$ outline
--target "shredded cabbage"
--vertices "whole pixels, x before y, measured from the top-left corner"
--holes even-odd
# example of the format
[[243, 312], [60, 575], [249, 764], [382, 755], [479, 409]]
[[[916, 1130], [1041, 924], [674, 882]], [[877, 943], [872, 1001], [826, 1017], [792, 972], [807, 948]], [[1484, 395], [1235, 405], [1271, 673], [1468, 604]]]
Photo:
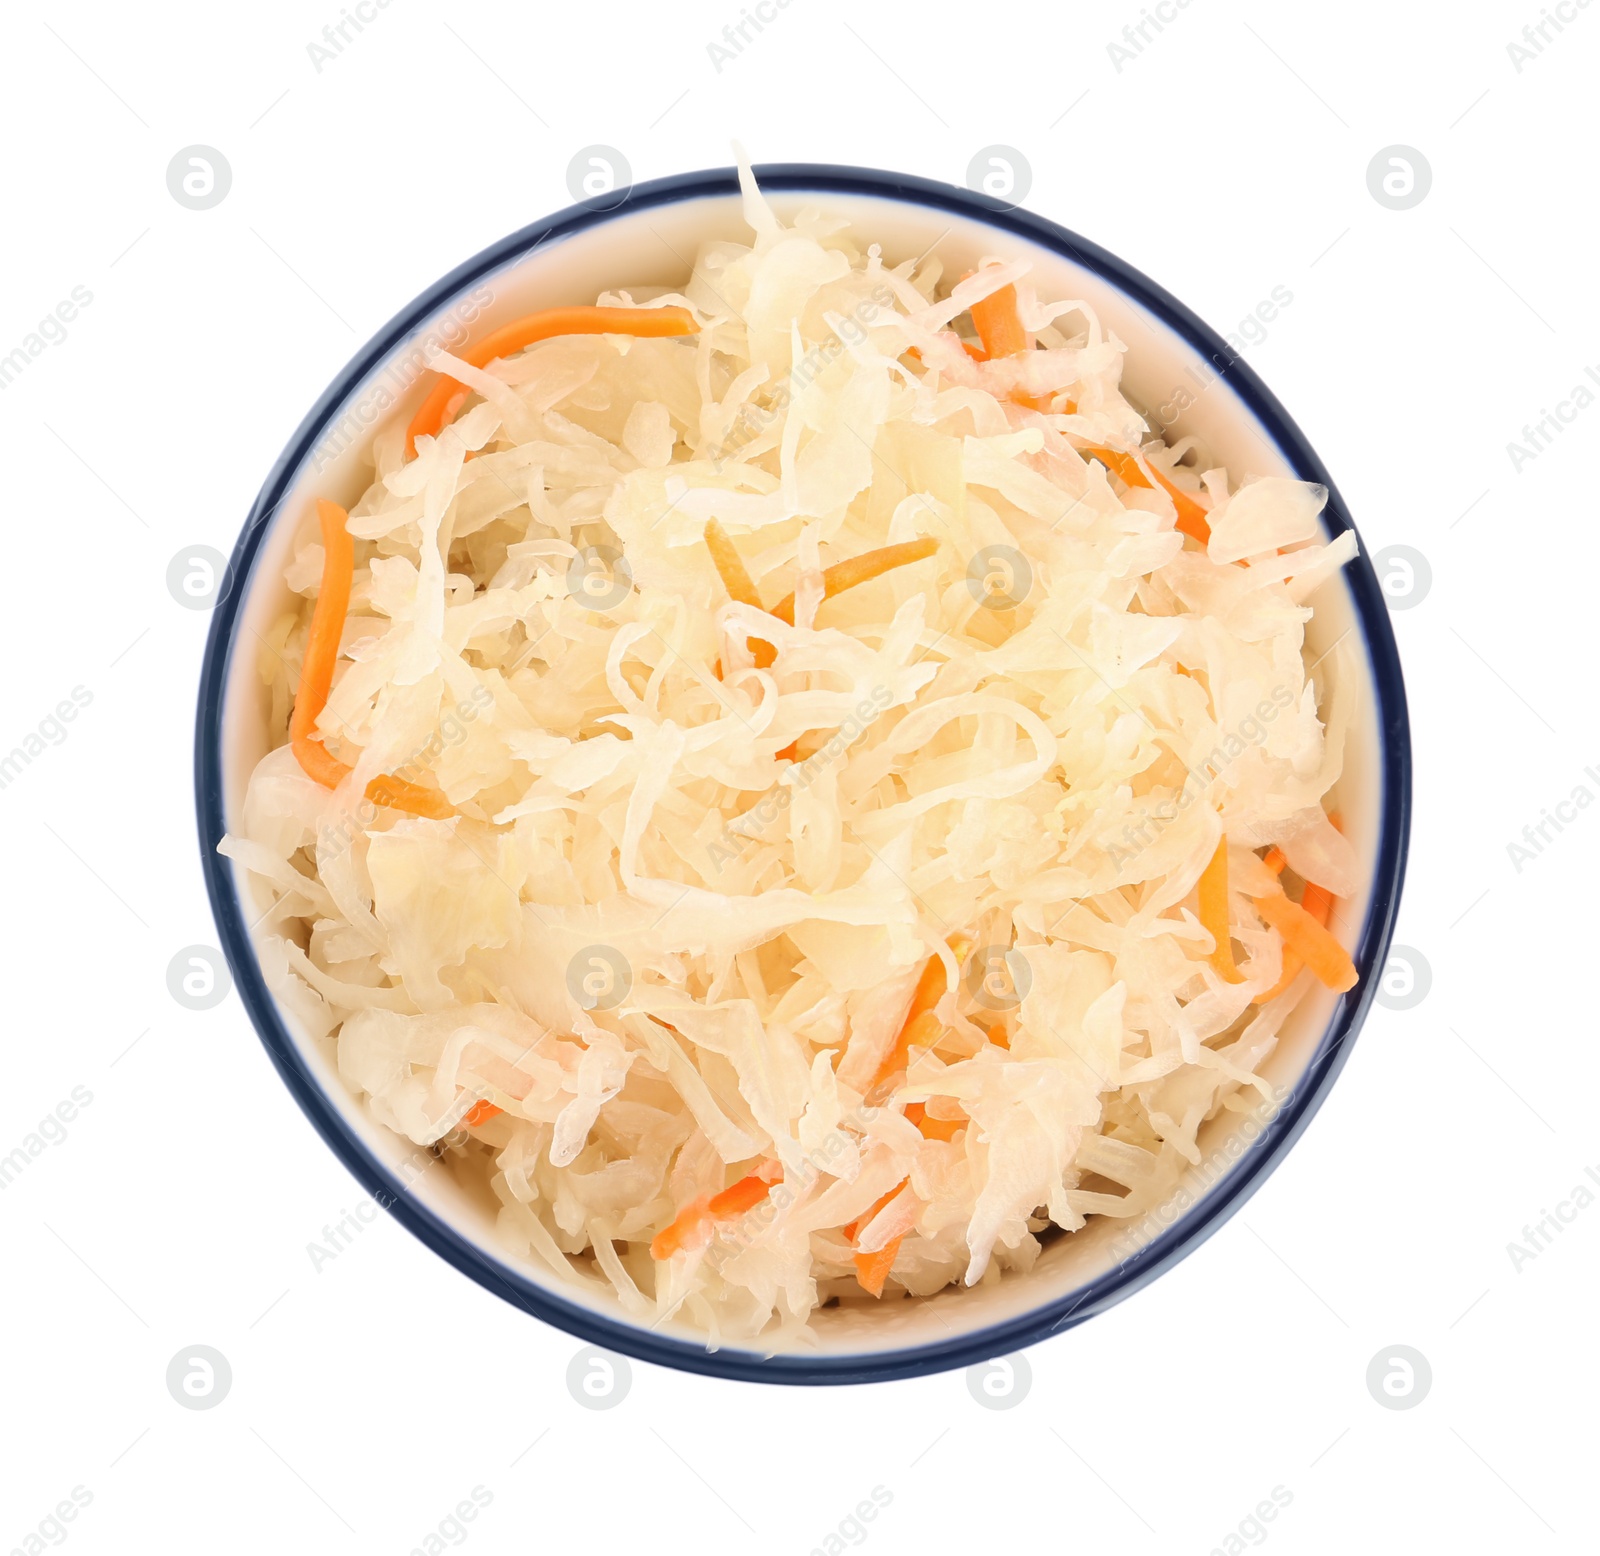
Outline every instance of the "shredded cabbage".
[[[1201, 1124], [1268, 1086], [1259, 1069], [1311, 974], [1259, 1007], [1282, 972], [1282, 943], [1249, 906], [1266, 873], [1257, 850], [1279, 843], [1293, 872], [1340, 895], [1357, 888], [1357, 861], [1323, 805], [1340, 775], [1346, 707], [1324, 725], [1303, 650], [1308, 594], [1354, 553], [1352, 538], [1322, 543], [1318, 486], [1191, 469], [1152, 437], [1119, 388], [1125, 348], [1082, 300], [1039, 298], [1024, 260], [1001, 258], [948, 285], [937, 259], [893, 264], [823, 210], [781, 223], [745, 174], [750, 243], [707, 242], [680, 294], [609, 294], [604, 305], [686, 305], [702, 326], [689, 338], [557, 337], [482, 369], [438, 358], [471, 392], [459, 417], [406, 461], [398, 423], [372, 440], [373, 481], [350, 513], [357, 577], [321, 738], [362, 754], [338, 791], [319, 787], [284, 744], [323, 554], [309, 539], [286, 571], [297, 605], [262, 649], [259, 667], [276, 746], [251, 776], [239, 835], [222, 844], [271, 904], [257, 933], [268, 981], [383, 1124], [490, 1182], [510, 1251], [652, 1323], [675, 1315], [720, 1339], [793, 1336], [826, 1300], [862, 1301], [860, 1260], [889, 1251], [888, 1292], [920, 1295], [1034, 1264], [1043, 1236], [1148, 1213], [1196, 1161]], [[1196, 908], [1196, 880], [1226, 835], [1242, 982], [1219, 977]], [[975, 361], [957, 331], [969, 308], [1010, 284], [1035, 350]], [[1140, 450], [1209, 515], [1209, 545], [1186, 544], [1166, 491], [1127, 485], [1082, 449]], [[824, 599], [828, 565], [923, 536], [936, 555]], [[425, 775], [457, 812], [437, 821], [367, 804], [367, 782], [398, 770]], [[792, 622], [728, 598], [704, 538], [712, 520], [729, 534], [767, 606], [793, 592]], [[749, 1178], [759, 1202], [734, 1217], [707, 1218], [665, 1259], [649, 1246], [689, 1208]], [[901, 1067], [882, 1080], [930, 958], [944, 982]], [[1338, 703], [1340, 651], [1317, 668]]]

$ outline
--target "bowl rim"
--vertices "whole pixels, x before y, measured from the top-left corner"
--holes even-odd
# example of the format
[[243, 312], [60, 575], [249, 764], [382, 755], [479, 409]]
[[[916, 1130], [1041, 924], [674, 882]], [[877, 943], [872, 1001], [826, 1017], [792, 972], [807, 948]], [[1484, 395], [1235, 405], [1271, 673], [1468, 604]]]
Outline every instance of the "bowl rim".
[[[302, 1057], [263, 978], [229, 861], [216, 850], [225, 828], [221, 735], [226, 684], [243, 589], [270, 521], [328, 426], [357, 387], [401, 342], [484, 276], [546, 244], [655, 207], [739, 193], [736, 169], [720, 167], [653, 180], [558, 211], [498, 240], [433, 284], [384, 324], [341, 369], [290, 438], [255, 500], [233, 552], [213, 616], [201, 665], [196, 726], [195, 775], [199, 841], [206, 888], [236, 989], [275, 1068], [316, 1131], [368, 1192], [420, 1241], [488, 1291], [581, 1340], [639, 1360], [710, 1376], [783, 1384], [855, 1384], [921, 1376], [1010, 1354], [1088, 1319], [1132, 1294], [1186, 1256], [1238, 1211], [1296, 1142], [1332, 1086], [1369, 1009], [1391, 938], [1405, 874], [1411, 807], [1412, 763], [1404, 682], [1388, 608], [1364, 547], [1344, 570], [1377, 696], [1381, 815], [1370, 904], [1353, 957], [1361, 980], [1336, 1002], [1320, 1042], [1289, 1097], [1218, 1185], [1134, 1254], [1074, 1291], [1001, 1322], [942, 1341], [874, 1352], [764, 1354], [731, 1346], [717, 1349], [614, 1319], [577, 1304], [501, 1263], [412, 1195], [351, 1130]], [[912, 175], [832, 164], [778, 163], [753, 168], [767, 193], [869, 196], [973, 219], [1067, 257], [1097, 275], [1156, 317], [1218, 370], [1299, 476], [1328, 488], [1324, 520], [1333, 536], [1354, 528], [1342, 497], [1298, 426], [1239, 353], [1184, 304], [1132, 266], [1089, 240], [1041, 216], [980, 193]]]

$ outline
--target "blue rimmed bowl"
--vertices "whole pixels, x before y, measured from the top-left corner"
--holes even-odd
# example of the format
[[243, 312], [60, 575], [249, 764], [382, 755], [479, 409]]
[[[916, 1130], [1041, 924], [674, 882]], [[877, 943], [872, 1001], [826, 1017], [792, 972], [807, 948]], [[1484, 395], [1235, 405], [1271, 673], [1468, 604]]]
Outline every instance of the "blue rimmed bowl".
[[[829, 1308], [813, 1315], [811, 1346], [775, 1352], [729, 1343], [714, 1352], [689, 1328], [650, 1328], [498, 1249], [488, 1198], [444, 1172], [416, 1173], [417, 1147], [375, 1122], [339, 1078], [332, 1043], [313, 1040], [266, 988], [250, 926], [262, 911], [252, 881], [215, 850], [224, 832], [238, 825], [248, 775], [269, 746], [267, 710], [249, 645], [290, 603], [282, 575], [313, 497], [352, 502], [366, 484], [360, 453], [378, 422], [409, 415], [424, 391], [416, 370], [431, 340], [453, 347], [536, 307], [591, 301], [601, 289], [638, 284], [681, 285], [703, 239], [746, 237], [732, 169], [656, 180], [535, 222], [469, 260], [406, 307], [357, 353], [303, 421], [263, 486], [237, 544], [202, 663], [196, 742], [197, 809], [203, 866], [220, 937], [242, 1000], [278, 1072], [324, 1140], [370, 1192], [431, 1249], [503, 1299], [589, 1342], [648, 1361], [722, 1377], [786, 1383], [855, 1383], [920, 1375], [1013, 1352], [1099, 1313], [1167, 1270], [1228, 1219], [1282, 1160], [1333, 1085], [1366, 1014], [1387, 950], [1402, 885], [1409, 829], [1411, 762], [1404, 686], [1385, 601], [1365, 553], [1317, 593], [1307, 652], [1313, 660], [1343, 639], [1360, 688], [1337, 799], [1364, 872], [1363, 888], [1340, 909], [1352, 927], [1359, 984], [1345, 996], [1310, 995], [1291, 1016], [1264, 1070], [1279, 1098], [1247, 1114], [1223, 1112], [1201, 1132], [1201, 1162], [1165, 1204], [1132, 1225], [1102, 1221], [1048, 1243], [1031, 1272], [921, 1300]], [[1194, 434], [1235, 474], [1288, 475], [1329, 487], [1323, 525], [1330, 536], [1354, 528], [1336, 488], [1294, 421], [1226, 341], [1159, 286], [1102, 248], [1036, 215], [951, 186], [870, 169], [785, 163], [757, 168], [759, 184], [782, 215], [816, 203], [847, 217], [894, 261], [934, 249], [957, 274], [986, 254], [1029, 257], [1042, 294], [1085, 299], [1128, 345], [1127, 389], [1173, 439]]]

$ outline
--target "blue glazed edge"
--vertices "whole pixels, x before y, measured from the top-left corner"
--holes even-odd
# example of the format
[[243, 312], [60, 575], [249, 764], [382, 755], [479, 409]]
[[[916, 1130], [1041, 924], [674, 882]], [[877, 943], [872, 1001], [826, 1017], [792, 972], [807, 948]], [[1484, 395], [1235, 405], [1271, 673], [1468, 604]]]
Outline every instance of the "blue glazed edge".
[[[1285, 1105], [1203, 1203], [1118, 1266], [1073, 1293], [1007, 1322], [935, 1344], [877, 1353], [774, 1355], [730, 1348], [717, 1350], [608, 1319], [531, 1282], [489, 1255], [416, 1200], [352, 1133], [301, 1059], [261, 974], [228, 861], [215, 850], [224, 833], [221, 749], [222, 706], [240, 602], [268, 523], [339, 407], [392, 350], [477, 281], [540, 246], [640, 210], [738, 191], [733, 168], [664, 178], [567, 209], [500, 240], [447, 275], [392, 318], [345, 366], [299, 426], [260, 490], [235, 549], [203, 654], [197, 709], [195, 771], [199, 842], [208, 895], [236, 987], [274, 1066], [318, 1133], [363, 1186], [424, 1244], [495, 1295], [585, 1341], [648, 1362], [716, 1377], [784, 1384], [855, 1384], [920, 1376], [1011, 1353], [1084, 1321], [1140, 1289], [1193, 1250], [1237, 1212], [1303, 1132], [1336, 1078], [1368, 1011], [1391, 938], [1403, 884], [1410, 826], [1412, 766], [1404, 682], [1387, 606], [1364, 548], [1344, 571], [1372, 670], [1381, 751], [1383, 804], [1371, 905], [1353, 954], [1361, 981], [1337, 1002], [1319, 1047]], [[1047, 220], [977, 193], [908, 175], [832, 165], [772, 164], [754, 170], [765, 191], [887, 197], [978, 220], [1063, 254], [1104, 278], [1169, 326], [1224, 376], [1300, 477], [1328, 487], [1325, 521], [1332, 535], [1355, 529], [1342, 498], [1317, 455], [1277, 399], [1217, 333], [1156, 283], [1094, 243]]]

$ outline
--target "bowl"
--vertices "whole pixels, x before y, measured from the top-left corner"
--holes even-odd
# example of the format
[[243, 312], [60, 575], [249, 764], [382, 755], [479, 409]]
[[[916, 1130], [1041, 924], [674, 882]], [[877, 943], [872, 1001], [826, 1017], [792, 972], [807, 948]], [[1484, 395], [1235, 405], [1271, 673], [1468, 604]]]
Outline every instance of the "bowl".
[[[1173, 1266], [1236, 1212], [1290, 1149], [1329, 1091], [1362, 1024], [1384, 963], [1401, 890], [1409, 828], [1411, 766], [1404, 686], [1386, 604], [1365, 551], [1319, 591], [1307, 646], [1312, 659], [1353, 637], [1364, 696], [1350, 731], [1338, 802], [1367, 881], [1342, 907], [1361, 981], [1342, 997], [1319, 988], [1296, 1008], [1263, 1070], [1277, 1096], [1249, 1113], [1221, 1112], [1200, 1135], [1201, 1160], [1164, 1204], [1133, 1225], [1100, 1220], [1047, 1244], [1032, 1271], [925, 1299], [818, 1310], [805, 1345], [726, 1344], [714, 1351], [688, 1326], [651, 1328], [497, 1249], [486, 1200], [445, 1172], [417, 1173], [418, 1148], [375, 1122], [339, 1077], [331, 1043], [314, 1040], [267, 990], [250, 927], [261, 911], [252, 883], [216, 847], [240, 814], [247, 776], [268, 747], [266, 715], [248, 644], [286, 607], [282, 571], [313, 496], [349, 502], [361, 492], [360, 448], [381, 420], [409, 414], [425, 392], [418, 369], [429, 338], [456, 344], [540, 306], [591, 301], [602, 287], [682, 283], [701, 239], [744, 236], [736, 175], [730, 168], [656, 180], [561, 211], [494, 244], [417, 297], [355, 355], [302, 422], [263, 486], [241, 534], [212, 623], [201, 672], [196, 743], [197, 808], [203, 866], [220, 938], [242, 1000], [277, 1070], [318, 1132], [369, 1192], [428, 1247], [508, 1302], [595, 1345], [651, 1362], [722, 1377], [791, 1384], [857, 1383], [918, 1375], [1007, 1355], [1102, 1312]], [[1170, 294], [1106, 250], [1034, 214], [959, 188], [872, 169], [785, 163], [756, 168], [760, 185], [782, 216], [819, 202], [847, 217], [894, 261], [937, 248], [949, 271], [989, 253], [1029, 256], [1043, 292], [1088, 300], [1128, 346], [1128, 394], [1174, 437], [1197, 434], [1230, 470], [1319, 481], [1330, 491], [1322, 522], [1329, 537], [1353, 528], [1341, 496], [1299, 429], [1234, 348]]]

